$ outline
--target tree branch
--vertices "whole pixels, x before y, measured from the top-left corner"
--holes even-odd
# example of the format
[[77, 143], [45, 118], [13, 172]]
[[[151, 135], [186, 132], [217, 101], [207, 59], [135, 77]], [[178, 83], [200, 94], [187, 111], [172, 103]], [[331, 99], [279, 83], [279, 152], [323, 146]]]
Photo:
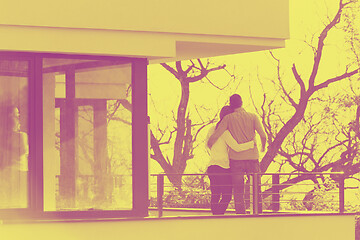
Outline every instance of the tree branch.
[[168, 140], [165, 142], [160, 142], [160, 139], [158, 144], [159, 146], [162, 145], [169, 144], [172, 138], [173, 133], [174, 133], [178, 130], [174, 129], [173, 131], [170, 131], [170, 134]]
[[360, 119], [360, 105], [358, 105], [357, 108], [356, 112], [355, 125], [355, 132], [356, 136], [360, 141], [360, 121], [359, 123]]
[[199, 64], [201, 69], [207, 69], [205, 68], [204, 67], [200, 59], [197, 59], [197, 60]]
[[163, 67], [172, 74], [179, 80], [179, 74], [176, 72], [177, 71], [165, 63], [161, 63], [162, 68]]
[[186, 75], [183, 70], [182, 67], [182, 62], [180, 61], [176, 61], [175, 65], [176, 65], [177, 72], [180, 78], [182, 77], [180, 76], [186, 76]]
[[211, 120], [206, 123], [202, 124], [203, 125], [199, 128], [194, 136], [193, 141], [194, 142], [196, 141], [197, 137], [201, 130], [205, 128], [207, 126], [215, 122], [215, 118]]
[[157, 161], [164, 170], [170, 166], [170, 162], [167, 161], [164, 156], [159, 146], [158, 140], [157, 140], [151, 130], [150, 133], [150, 137], [151, 149], [152, 147], [154, 154], [150, 157]]
[[311, 89], [314, 85], [315, 80], [318, 70], [320, 62], [322, 55], [324, 44], [324, 42], [327, 36], [329, 31], [336, 25], [340, 22], [342, 11], [345, 6], [351, 2], [349, 2], [344, 4], [342, 0], [340, 0], [338, 11], [332, 20], [321, 32], [319, 37], [317, 49], [314, 58], [314, 63], [313, 68], [311, 74], [309, 78], [309, 89]]
[[300, 86], [300, 95], [302, 96], [304, 95], [306, 91], [304, 82], [299, 74], [298, 74], [295, 64], [293, 64], [292, 69], [293, 74], [296, 80]]
[[343, 141], [329, 148], [323, 153], [319, 159], [319, 162], [321, 162], [324, 157], [332, 150], [346, 143], [347, 141], [348, 143], [348, 140], [344, 140], [346, 141]]
[[124, 99], [121, 99], [117, 101], [126, 109], [131, 112], [132, 112], [132, 105], [128, 100]]
[[317, 91], [328, 86], [330, 84], [339, 81], [343, 79], [348, 78], [358, 73], [360, 73], [360, 69], [357, 69], [350, 72], [345, 73], [339, 76], [329, 79], [322, 83], [314, 87], [314, 91]]
[[211, 72], [223, 69], [227, 66], [224, 64], [225, 65], [220, 65], [220, 66], [208, 69], [202, 68], [200, 74], [196, 76], [192, 77], [187, 77], [186, 79], [189, 83], [198, 81], [204, 78], [205, 77]]
[[184, 72], [185, 76], [189, 75], [188, 74], [195, 66], [193, 62], [191, 62], [192, 64], [188, 66], [188, 67]]
[[305, 172], [309, 172], [308, 170], [299, 164], [295, 163], [292, 159], [293, 157], [297, 156], [301, 155], [299, 156], [305, 155], [309, 156], [309, 153], [302, 152], [292, 153], [294, 154], [289, 154], [285, 152], [282, 150], [280, 150], [278, 154], [286, 158], [287, 162], [295, 169], [298, 171]]

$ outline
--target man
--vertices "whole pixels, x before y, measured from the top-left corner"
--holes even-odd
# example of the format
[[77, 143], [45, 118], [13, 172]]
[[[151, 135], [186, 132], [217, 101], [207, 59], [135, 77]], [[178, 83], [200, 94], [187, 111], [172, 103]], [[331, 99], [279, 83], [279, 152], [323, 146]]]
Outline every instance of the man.
[[[255, 139], [256, 131], [260, 136], [262, 146], [261, 151], [265, 151], [266, 135], [258, 118], [255, 114], [246, 112], [242, 105], [241, 95], [235, 94], [230, 97], [230, 106], [234, 109], [233, 113], [226, 116], [224, 118], [210, 138], [209, 137], [208, 144], [209, 148], [211, 148], [218, 138], [222, 135], [225, 130], [229, 130], [231, 134], [238, 143], [244, 143]], [[257, 147], [251, 149], [239, 152], [229, 149], [230, 169], [232, 174], [233, 182], [235, 209], [237, 214], [246, 214], [246, 209], [244, 196], [245, 194], [244, 175], [253, 173], [260, 172], [259, 157], [259, 153]]]

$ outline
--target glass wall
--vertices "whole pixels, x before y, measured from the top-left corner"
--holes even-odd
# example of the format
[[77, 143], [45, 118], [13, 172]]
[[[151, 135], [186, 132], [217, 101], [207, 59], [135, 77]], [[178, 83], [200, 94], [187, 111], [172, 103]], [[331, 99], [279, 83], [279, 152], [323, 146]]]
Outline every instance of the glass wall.
[[37, 53], [0, 52], [0, 219], [30, 218], [53, 219], [111, 218], [136, 216], [140, 217], [148, 215], [148, 127], [147, 104], [147, 60], [136, 58]]
[[43, 161], [44, 211], [76, 211], [99, 210], [127, 210], [133, 208], [132, 181], [132, 112], [131, 63], [122, 61], [114, 61], [54, 58], [44, 58], [42, 63], [43, 69]]
[[28, 61], [16, 60], [11, 60], [0, 57], [0, 209], [19, 208], [24, 208], [28, 207], [28, 155], [29, 151], [28, 140], [28, 93], [29, 65]]

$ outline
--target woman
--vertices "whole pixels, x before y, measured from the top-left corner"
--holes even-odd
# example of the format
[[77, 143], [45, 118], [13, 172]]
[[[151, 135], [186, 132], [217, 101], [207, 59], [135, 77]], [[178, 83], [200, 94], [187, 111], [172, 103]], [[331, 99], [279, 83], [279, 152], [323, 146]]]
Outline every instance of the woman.
[[[207, 171], [208, 176], [210, 180], [211, 200], [211, 210], [213, 215], [223, 215], [225, 212], [232, 197], [232, 182], [230, 172], [228, 152], [229, 147], [238, 152], [246, 150], [253, 148], [255, 144], [254, 141], [238, 144], [232, 136], [229, 131], [225, 131], [219, 139], [213, 145], [210, 150], [210, 162]], [[209, 131], [207, 138], [208, 139], [225, 116], [233, 112], [232, 108], [229, 106], [224, 106], [220, 112], [220, 120], [217, 124], [216, 127], [212, 127]]]
[[27, 161], [28, 151], [27, 134], [20, 131], [19, 111], [16, 107], [12, 105], [10, 101], [3, 102], [0, 102], [0, 208], [12, 208], [27, 207], [27, 167], [28, 163]]

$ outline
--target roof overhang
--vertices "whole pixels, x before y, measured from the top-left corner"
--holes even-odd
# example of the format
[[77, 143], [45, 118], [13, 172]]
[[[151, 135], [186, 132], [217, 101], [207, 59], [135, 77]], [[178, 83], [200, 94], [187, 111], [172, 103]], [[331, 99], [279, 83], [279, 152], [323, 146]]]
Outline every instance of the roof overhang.
[[279, 0], [275, 1], [263, 0], [246, 1], [242, 0], [224, 0], [219, 4], [205, 0], [182, 0], [182, 2], [165, 0], [155, 1], [131, 0], [107, 0], [106, 4], [102, 1], [71, 1], [71, 4], [66, 1], [52, 1], [40, 0], [26, 1], [20, 5], [11, 0], [4, 0], [0, 12], [0, 33], [1, 37], [0, 50], [13, 51], [48, 52], [80, 54], [111, 55], [147, 58], [151, 62], [161, 62], [233, 54], [284, 47], [285, 41], [289, 36], [289, 7], [288, 0]]

